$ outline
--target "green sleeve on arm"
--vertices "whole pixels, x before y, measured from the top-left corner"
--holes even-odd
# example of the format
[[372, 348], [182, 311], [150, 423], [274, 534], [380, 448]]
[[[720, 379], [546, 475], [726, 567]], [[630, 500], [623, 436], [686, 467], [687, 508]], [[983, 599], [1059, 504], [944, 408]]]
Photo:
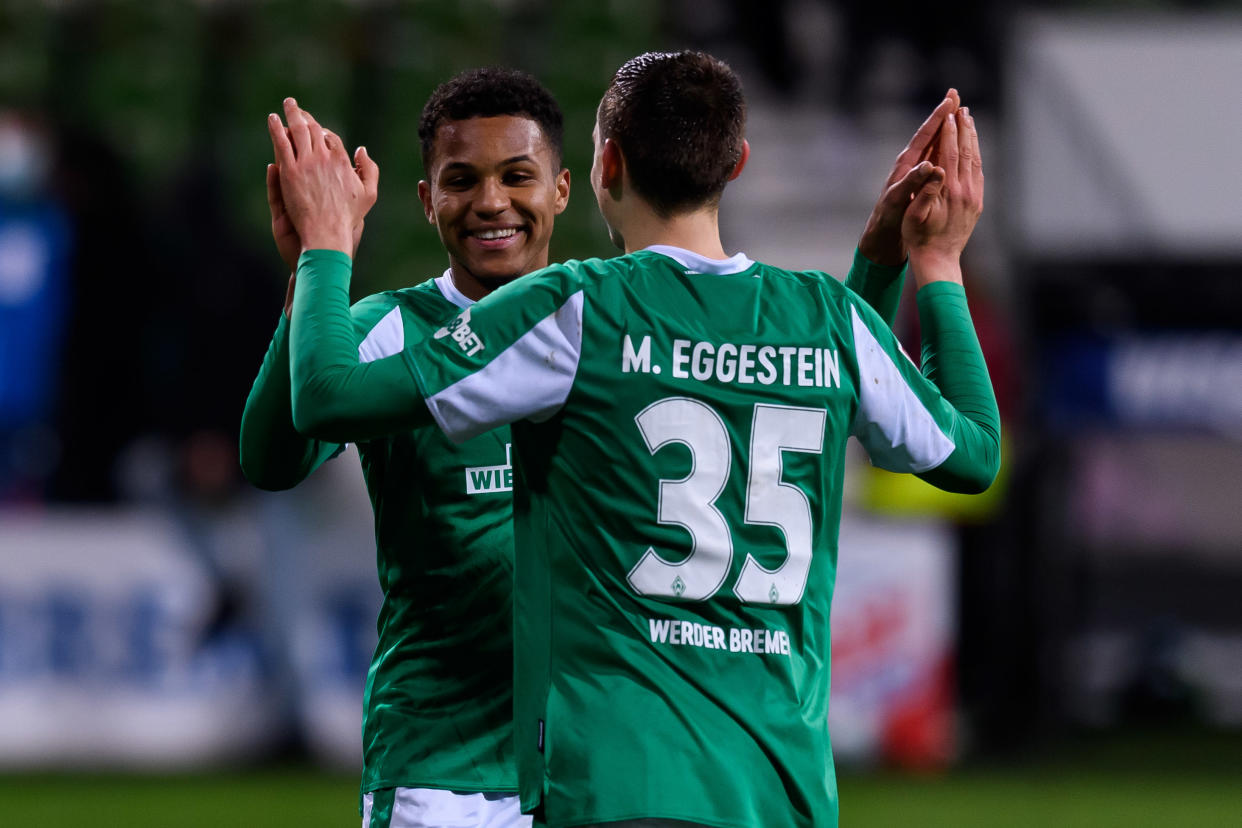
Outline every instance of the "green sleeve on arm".
[[922, 358], [923, 374], [938, 386], [944, 397], [963, 416], [957, 419], [952, 438], [956, 448], [941, 465], [918, 476], [933, 485], [949, 491], [974, 493], [985, 490], [996, 477], [1000, 466], [1000, 417], [989, 375], [970, 316], [964, 290], [959, 284], [936, 282], [921, 288], [917, 295], [923, 343]]
[[426, 426], [434, 422], [412, 375], [400, 354], [360, 365], [357, 338], [349, 307], [349, 283], [353, 261], [341, 251], [313, 250], [303, 253], [298, 262], [297, 283], [291, 318], [290, 367], [293, 421], [297, 430], [305, 436], [338, 442], [358, 442], [404, 430]]
[[844, 283], [871, 306], [891, 329], [895, 320], [908, 266], [908, 261], [899, 266], [890, 266], [877, 264], [868, 259], [856, 248], [852, 264]]
[[242, 470], [247, 479], [258, 488], [274, 491], [291, 488], [303, 480], [341, 447], [337, 444], [305, 438], [294, 427], [290, 384], [289, 323], [282, 311], [278, 325], [257, 377], [248, 396], [242, 416], [239, 451]]

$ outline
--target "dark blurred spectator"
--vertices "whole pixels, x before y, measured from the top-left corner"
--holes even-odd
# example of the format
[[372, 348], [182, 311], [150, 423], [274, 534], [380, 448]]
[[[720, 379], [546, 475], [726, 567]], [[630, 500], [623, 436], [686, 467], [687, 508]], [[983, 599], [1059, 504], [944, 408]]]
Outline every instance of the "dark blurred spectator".
[[70, 271], [70, 313], [60, 374], [60, 402], [56, 425], [62, 449], [49, 494], [55, 499], [74, 502], [110, 502], [118, 499], [117, 461], [125, 447], [150, 428], [150, 397], [162, 393], [145, 385], [149, 362], [155, 358], [148, 335], [153, 299], [168, 288], [178, 265], [165, 261], [163, 274], [154, 267], [135, 179], [117, 151], [94, 131], [67, 128], [60, 135], [56, 183], [72, 218], [75, 239]]
[[67, 267], [70, 233], [70, 220], [49, 189], [52, 152], [49, 132], [34, 114], [0, 111], [0, 502], [41, 500], [61, 449], [53, 425], [57, 396], [60, 352], [67, 319], [70, 288]]
[[956, 87], [974, 108], [995, 106], [1001, 32], [1000, 18], [1006, 4], [969, 0], [954, 4], [952, 14], [934, 13], [926, 4], [914, 2], [876, 3], [863, 0], [842, 0], [834, 4], [839, 12], [841, 25], [840, 48], [837, 58], [837, 107], [846, 112], [857, 113], [870, 98], [868, 82], [879, 69], [883, 45], [888, 42], [905, 49], [913, 60], [901, 93], [903, 103], [918, 104], [939, 99], [948, 87]]
[[[173, 469], [184, 496], [209, 502], [226, 499], [237, 491], [242, 481], [237, 453], [241, 411], [248, 393], [255, 365], [263, 360], [273, 323], [283, 305], [285, 277], [275, 256], [261, 255], [239, 231], [223, 190], [221, 166], [210, 153], [195, 150], [166, 193], [159, 210], [158, 258], [168, 270], [153, 328], [153, 343], [158, 355], [153, 381], [160, 392], [155, 404], [159, 430], [174, 446]], [[254, 197], [263, 197], [258, 183]]]

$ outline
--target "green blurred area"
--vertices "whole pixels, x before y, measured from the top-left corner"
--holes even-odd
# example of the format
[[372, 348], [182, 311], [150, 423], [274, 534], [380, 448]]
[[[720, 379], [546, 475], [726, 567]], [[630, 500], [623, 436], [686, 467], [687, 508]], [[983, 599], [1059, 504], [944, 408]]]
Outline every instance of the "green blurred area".
[[[1238, 825], [1241, 803], [1237, 782], [1242, 771], [1242, 741], [1237, 734], [1176, 728], [1078, 736], [1058, 742], [1055, 748], [1007, 761], [970, 764], [945, 775], [915, 776], [892, 773], [842, 772], [840, 782], [842, 828], [889, 828], [894, 825], [933, 828], [1020, 828], [1054, 825], [1058, 828], [1139, 828], [1171, 826], [1214, 828]], [[358, 825], [356, 776], [327, 773], [299, 766], [196, 776], [50, 775], [0, 777], [0, 811], [6, 824], [50, 827], [90, 825], [100, 828], [201, 828], [245, 825], [310, 828]]]
[[[6, 0], [0, 7], [0, 106], [28, 106], [49, 115], [54, 123], [86, 128], [105, 137], [128, 161], [141, 193], [158, 194], [187, 162], [208, 162], [223, 182], [239, 234], [262, 250], [271, 250], [263, 185], [264, 167], [272, 157], [264, 120], [289, 94], [352, 145], [365, 145], [381, 167], [381, 190], [359, 254], [354, 296], [413, 284], [443, 271], [447, 261], [416, 197], [421, 171], [416, 127], [422, 106], [434, 86], [466, 68], [503, 63], [532, 72], [554, 92], [566, 113], [566, 157], [574, 184], [569, 209], [558, 221], [552, 259], [608, 255], [610, 248], [586, 182], [591, 153], [590, 133], [599, 97], [615, 69], [632, 54], [661, 46], [659, 0], [608, 2], [561, 0], [414, 0], [360, 3], [341, 0], [264, 0], [254, 3], [114, 0], [52, 4], [46, 0]], [[285, 275], [272, 252], [273, 275], [283, 283]]]

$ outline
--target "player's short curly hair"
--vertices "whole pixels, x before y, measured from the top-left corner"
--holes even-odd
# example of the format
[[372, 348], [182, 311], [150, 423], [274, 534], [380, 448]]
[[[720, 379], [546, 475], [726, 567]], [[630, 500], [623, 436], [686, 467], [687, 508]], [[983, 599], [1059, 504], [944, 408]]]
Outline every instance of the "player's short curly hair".
[[630, 59], [616, 72], [596, 111], [601, 140], [611, 138], [619, 145], [635, 190], [664, 218], [717, 203], [741, 156], [746, 118], [746, 104], [740, 81], [729, 65], [705, 53], [687, 50], [678, 52], [651, 52]]
[[439, 85], [433, 92], [422, 110], [418, 130], [424, 170], [430, 170], [437, 132], [444, 122], [473, 118], [510, 115], [527, 117], [538, 124], [553, 152], [554, 165], [559, 169], [563, 153], [563, 117], [561, 109], [548, 89], [528, 73], [505, 67], [486, 67], [464, 71]]

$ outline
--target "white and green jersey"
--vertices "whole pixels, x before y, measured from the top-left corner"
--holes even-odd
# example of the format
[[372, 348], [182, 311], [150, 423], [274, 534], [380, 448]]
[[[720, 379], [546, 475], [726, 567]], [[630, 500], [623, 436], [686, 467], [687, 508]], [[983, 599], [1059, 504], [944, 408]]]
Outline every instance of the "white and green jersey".
[[[919, 292], [925, 338], [924, 375], [904, 355], [888, 327], [855, 293], [821, 272], [788, 272], [739, 257], [714, 262], [674, 248], [653, 248], [614, 259], [569, 262], [521, 278], [478, 303], [402, 355], [417, 392], [401, 384], [393, 366], [360, 369], [329, 341], [295, 340], [295, 361], [308, 376], [349, 392], [329, 429], [350, 426], [367, 432], [404, 416], [417, 422], [420, 397], [444, 432], [461, 441], [512, 421], [515, 471], [515, 726], [522, 804], [553, 827], [652, 817], [723, 826], [834, 826], [838, 809], [828, 732], [829, 632], [846, 439], [856, 435], [883, 468], [920, 473], [939, 485], [964, 489], [985, 487], [995, 473], [999, 424], [989, 383], [959, 285], [933, 284]], [[348, 257], [317, 250], [304, 255], [298, 277], [315, 285], [294, 315], [322, 334], [348, 276]]]
[[[384, 598], [378, 621], [379, 641], [365, 682], [362, 793], [387, 788], [431, 788], [475, 792], [517, 791], [512, 732], [512, 477], [509, 430], [506, 425], [456, 445], [435, 427], [410, 429], [357, 443], [375, 518], [377, 571]], [[286, 488], [300, 482], [340, 446], [308, 439], [294, 431], [289, 389], [288, 326], [283, 316], [243, 415], [242, 456], [247, 475], [266, 488]], [[472, 304], [446, 275], [418, 286], [368, 297], [352, 307], [353, 331], [359, 363], [366, 364], [400, 353], [408, 341], [417, 341]]]

